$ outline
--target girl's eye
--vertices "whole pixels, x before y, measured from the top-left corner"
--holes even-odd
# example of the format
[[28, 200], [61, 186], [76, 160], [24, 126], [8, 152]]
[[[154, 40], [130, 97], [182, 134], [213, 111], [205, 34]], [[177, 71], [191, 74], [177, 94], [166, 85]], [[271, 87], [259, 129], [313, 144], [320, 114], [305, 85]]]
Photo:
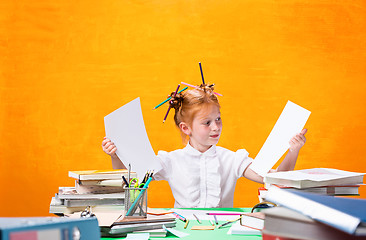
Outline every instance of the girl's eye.
[[221, 117], [219, 117], [215, 120], [217, 121], [221, 121]]
[[206, 125], [210, 125], [210, 123], [212, 122], [208, 121], [204, 124]]

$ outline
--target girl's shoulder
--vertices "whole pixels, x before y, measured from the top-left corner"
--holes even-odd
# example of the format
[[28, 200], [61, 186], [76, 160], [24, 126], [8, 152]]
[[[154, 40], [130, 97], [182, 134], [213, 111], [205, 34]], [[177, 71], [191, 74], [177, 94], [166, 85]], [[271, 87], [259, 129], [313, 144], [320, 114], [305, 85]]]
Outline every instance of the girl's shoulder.
[[183, 149], [179, 149], [171, 151], [170, 152], [162, 150], [158, 151], [158, 152], [157, 156], [163, 158], [175, 158], [180, 156], [183, 155]]
[[241, 157], [246, 157], [250, 154], [244, 149], [239, 149], [235, 151], [230, 150], [226, 148], [218, 146], [216, 146], [216, 151], [218, 155], [230, 157], [230, 156]]

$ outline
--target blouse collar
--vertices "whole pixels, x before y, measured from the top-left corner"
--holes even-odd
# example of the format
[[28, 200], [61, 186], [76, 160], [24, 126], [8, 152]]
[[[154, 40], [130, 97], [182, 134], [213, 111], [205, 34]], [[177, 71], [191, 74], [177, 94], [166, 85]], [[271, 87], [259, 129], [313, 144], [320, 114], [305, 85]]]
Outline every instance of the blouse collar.
[[213, 145], [207, 150], [203, 153], [202, 153], [190, 145], [189, 141], [188, 143], [184, 149], [188, 154], [199, 157], [202, 156], [214, 156], [216, 153], [216, 145]]

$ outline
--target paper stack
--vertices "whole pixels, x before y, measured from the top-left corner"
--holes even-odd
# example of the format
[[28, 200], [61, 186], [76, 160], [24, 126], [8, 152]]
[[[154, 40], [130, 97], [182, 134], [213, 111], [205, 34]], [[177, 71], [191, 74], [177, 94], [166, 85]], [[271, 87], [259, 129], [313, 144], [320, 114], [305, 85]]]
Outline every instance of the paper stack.
[[[124, 211], [124, 201], [125, 197], [124, 184], [122, 177], [128, 178], [128, 170], [89, 170], [87, 171], [70, 171], [69, 176], [76, 179], [74, 187], [60, 187], [58, 192], [52, 198], [49, 212], [58, 215], [71, 214], [75, 212], [83, 211], [87, 206], [91, 207], [92, 212], [103, 211], [101, 212], [112, 211]], [[137, 177], [135, 172], [130, 172], [130, 178]]]

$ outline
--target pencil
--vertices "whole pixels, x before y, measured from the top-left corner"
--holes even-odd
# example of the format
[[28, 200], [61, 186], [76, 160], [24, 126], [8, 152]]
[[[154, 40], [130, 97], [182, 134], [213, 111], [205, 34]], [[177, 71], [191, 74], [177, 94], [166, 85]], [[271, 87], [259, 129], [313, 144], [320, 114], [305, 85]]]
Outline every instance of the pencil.
[[[171, 97], [168, 98], [161, 103], [154, 107], [153, 110], [156, 109], [171, 99]], [[187, 87], [184, 88], [177, 93], [180, 93], [186, 90], [187, 89], [189, 88]]]
[[240, 217], [234, 220], [229, 221], [222, 224], [217, 227], [220, 228], [229, 224], [237, 221], [241, 219], [241, 215]]
[[[171, 108], [171, 105], [169, 105], [167, 112], [164, 118], [163, 123], [164, 123], [168, 115]], [[173, 96], [174, 97], [175, 97], [177, 93], [180, 86], [179, 84]]]
[[201, 224], [201, 222], [198, 217], [194, 214], [193, 215], [196, 219], [198, 222], [199, 223]]
[[218, 225], [218, 221], [216, 215], [213, 215], [215, 220], [216, 225]]
[[189, 221], [190, 220], [187, 220], [185, 225], [184, 228], [185, 230], [187, 228]]
[[176, 217], [184, 222], [188, 221], [187, 220], [186, 218], [179, 214], [175, 212], [173, 212], [173, 215], [176, 216]]
[[[180, 83], [183, 84], [187, 86], [189, 86], [194, 88], [198, 88], [200, 87], [196, 86], [183, 82]], [[216, 92], [212, 92], [215, 94], [219, 96], [224, 96], [221, 94]]]
[[199, 62], [199, 65], [202, 79], [203, 85], [205, 84], [203, 73], [202, 69], [201, 62]]
[[218, 215], [241, 215], [244, 213], [205, 213], [208, 215], [215, 215], [213, 216]]

